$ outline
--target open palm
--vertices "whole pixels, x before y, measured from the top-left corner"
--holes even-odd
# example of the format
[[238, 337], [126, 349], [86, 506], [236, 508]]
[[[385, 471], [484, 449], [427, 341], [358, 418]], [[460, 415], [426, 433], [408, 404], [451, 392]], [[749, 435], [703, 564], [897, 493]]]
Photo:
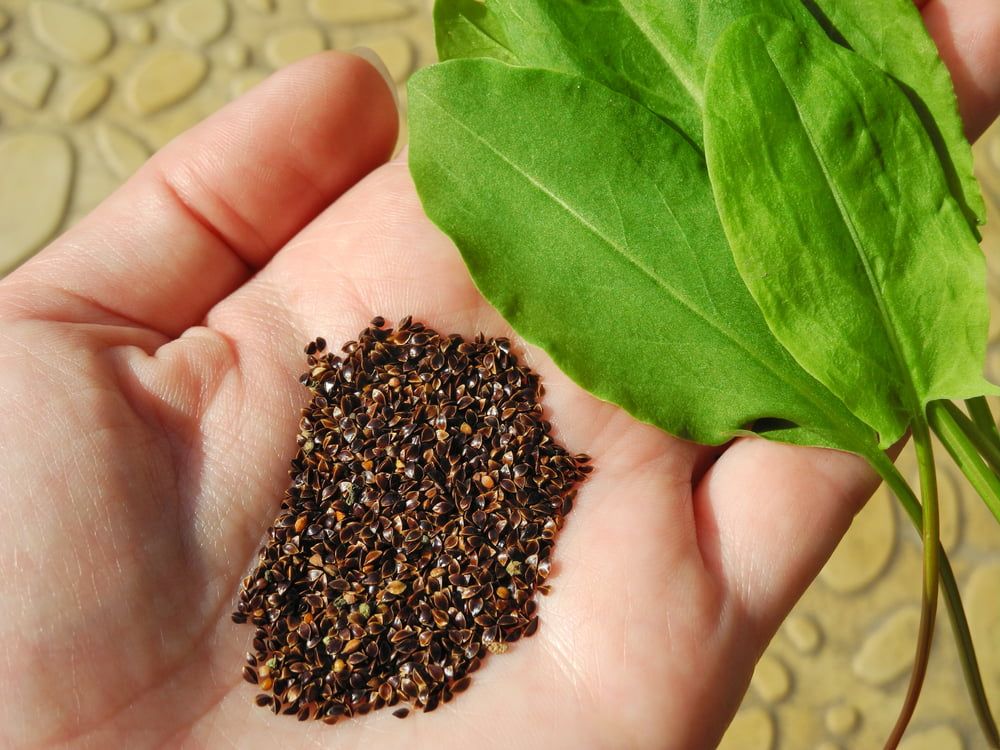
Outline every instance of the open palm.
[[[454, 246], [423, 217], [404, 162], [384, 163], [396, 138], [396, 115], [390, 94], [372, 67], [358, 58], [330, 53], [291, 67], [160, 152], [132, 181], [68, 234], [0, 285], [0, 387], [5, 404], [0, 430], [0, 603], [0, 670], [6, 694], [0, 705], [0, 746], [449, 748], [480, 747], [710, 747], [718, 740], [744, 692], [757, 657], [875, 484], [861, 461], [843, 454], [741, 439], [721, 452], [675, 440], [585, 393], [559, 372], [544, 353], [518, 340], [474, 288]], [[378, 313], [393, 323], [408, 313], [444, 333], [507, 335], [547, 386], [544, 404], [558, 439], [572, 451], [590, 452], [596, 465], [556, 546], [552, 594], [540, 601], [541, 628], [475, 674], [472, 689], [436, 711], [399, 721], [383, 710], [330, 727], [257, 709], [239, 671], [253, 631], [230, 622], [235, 593], [281, 500], [305, 392], [297, 382], [304, 343], [319, 334], [338, 347]]]

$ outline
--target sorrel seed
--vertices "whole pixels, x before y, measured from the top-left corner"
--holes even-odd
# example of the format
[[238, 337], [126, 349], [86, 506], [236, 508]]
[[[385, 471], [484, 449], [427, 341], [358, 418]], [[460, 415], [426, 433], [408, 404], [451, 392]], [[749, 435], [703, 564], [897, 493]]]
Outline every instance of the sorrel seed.
[[[443, 336], [406, 317], [394, 330], [379, 317], [337, 356], [326, 352], [326, 342], [319, 338], [306, 347], [309, 370], [300, 380], [313, 394], [302, 414], [297, 454], [290, 468], [291, 484], [252, 574], [243, 579], [234, 622], [254, 624], [253, 652], [248, 653], [242, 677], [260, 688], [255, 704], [276, 712], [329, 722], [404, 702], [426, 713], [465, 689], [487, 653], [504, 654], [509, 644], [533, 634], [538, 626], [534, 592], [547, 593], [554, 540], [572, 506], [578, 484], [592, 468], [586, 455], [570, 455], [552, 439], [538, 400], [543, 391], [536, 375], [518, 363], [508, 340]], [[404, 718], [410, 709], [400, 706], [393, 715]]]

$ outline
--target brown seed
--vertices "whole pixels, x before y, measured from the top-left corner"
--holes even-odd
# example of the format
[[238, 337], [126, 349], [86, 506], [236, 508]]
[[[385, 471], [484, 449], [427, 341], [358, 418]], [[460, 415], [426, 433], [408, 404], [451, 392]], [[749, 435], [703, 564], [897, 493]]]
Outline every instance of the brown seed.
[[406, 591], [407, 587], [405, 583], [401, 581], [391, 581], [386, 587], [386, 589], [390, 594], [397, 595], [401, 594]]
[[539, 621], [537, 616], [531, 618], [531, 619], [525, 627], [523, 633], [523, 637], [530, 637], [535, 634], [537, 630]]
[[248, 666], [244, 666], [242, 670], [242, 676], [247, 682], [251, 684], [256, 685], [258, 681], [257, 674], [254, 669]]
[[245, 663], [264, 693], [254, 700], [275, 712], [329, 723], [407, 701], [427, 712], [466, 689], [485, 652], [502, 653], [509, 643], [533, 634], [538, 626], [534, 593], [546, 593], [554, 542], [575, 497], [575, 485], [592, 469], [586, 456], [569, 454], [552, 439], [537, 400], [543, 391], [536, 376], [518, 363], [508, 341], [443, 335], [407, 318], [394, 330], [377, 319], [336, 355], [319, 338], [307, 345], [308, 370], [302, 381], [312, 392], [312, 402], [302, 411], [291, 483], [253, 571], [242, 581], [234, 622], [254, 624], [253, 648]]
[[410, 711], [408, 708], [403, 707], [395, 710], [392, 713], [394, 717], [401, 719], [405, 718], [409, 715]]

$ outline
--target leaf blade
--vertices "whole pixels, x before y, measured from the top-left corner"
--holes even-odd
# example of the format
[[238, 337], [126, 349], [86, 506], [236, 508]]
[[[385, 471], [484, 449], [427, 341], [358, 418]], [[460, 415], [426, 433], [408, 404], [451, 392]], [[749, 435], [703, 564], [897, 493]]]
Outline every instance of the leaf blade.
[[778, 19], [760, 16], [737, 21], [719, 41], [709, 70], [706, 142], [710, 175], [725, 230], [741, 274], [776, 336], [801, 364], [879, 433], [884, 448], [902, 437], [910, 420], [929, 401], [983, 394], [994, 390], [982, 377], [988, 316], [983, 258], [944, 176], [923, 126], [904, 95], [887, 77], [852, 53]]
[[876, 4], [866, 0], [804, 0], [823, 25], [844, 39], [847, 46], [894, 78], [913, 103], [942, 161], [953, 193], [960, 202], [970, 224], [974, 226], [985, 223], [986, 215], [985, 201], [974, 173], [971, 147], [965, 135], [950, 74], [940, 57], [936, 45], [927, 32], [916, 4], [911, 0], [885, 0]]
[[[703, 157], [682, 135], [640, 105], [593, 82], [548, 71], [514, 68], [488, 60], [459, 60], [423, 70], [411, 80], [411, 170], [428, 216], [455, 240], [479, 289], [524, 338], [542, 346], [567, 374], [586, 389], [679, 436], [711, 444], [724, 443], [762, 417], [785, 419], [800, 426], [781, 431], [783, 440], [863, 452], [874, 449], [873, 434], [788, 356], [770, 333], [732, 263], [714, 208]], [[576, 155], [568, 161], [562, 146], [570, 139]]]
[[513, 64], [519, 62], [507, 41], [502, 21], [492, 11], [491, 7], [478, 0], [436, 0], [433, 12], [436, 47], [440, 61], [470, 57], [485, 57]]

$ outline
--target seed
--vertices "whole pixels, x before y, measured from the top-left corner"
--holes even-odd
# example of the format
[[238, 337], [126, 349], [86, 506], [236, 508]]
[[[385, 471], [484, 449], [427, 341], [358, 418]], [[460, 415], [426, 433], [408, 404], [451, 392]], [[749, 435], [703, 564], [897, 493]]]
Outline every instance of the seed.
[[302, 412], [290, 485], [253, 570], [241, 583], [234, 622], [254, 624], [253, 649], [246, 657], [243, 677], [263, 690], [253, 700], [274, 712], [331, 723], [387, 706], [401, 719], [414, 708], [429, 712], [467, 689], [484, 653], [504, 653], [509, 644], [537, 632], [535, 593], [546, 593], [555, 541], [575, 498], [576, 487], [590, 471], [589, 457], [570, 454], [552, 439], [538, 399], [543, 391], [536, 375], [519, 364], [508, 341], [442, 335], [407, 317], [393, 330], [379, 318], [342, 348], [343, 356], [326, 351], [326, 342], [318, 338], [306, 347], [309, 369], [300, 381], [312, 391], [312, 400]]
[[402, 707], [393, 711], [392, 713], [394, 717], [401, 719], [405, 718], [409, 715], [410, 711], [407, 707]]
[[531, 637], [537, 631], [538, 623], [538, 617], [534, 616], [529, 622], [527, 626], [525, 626], [523, 633], [523, 637]]
[[400, 581], [392, 581], [387, 585], [386, 589], [389, 593], [394, 595], [398, 595], [402, 593], [407, 589], [406, 584]]

